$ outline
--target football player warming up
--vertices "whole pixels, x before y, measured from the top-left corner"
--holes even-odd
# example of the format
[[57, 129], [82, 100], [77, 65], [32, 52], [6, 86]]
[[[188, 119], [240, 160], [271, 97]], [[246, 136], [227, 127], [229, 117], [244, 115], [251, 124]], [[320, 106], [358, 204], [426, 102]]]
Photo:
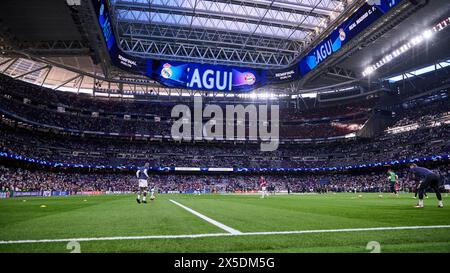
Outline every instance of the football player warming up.
[[[415, 194], [413, 198], [414, 199], [416, 199], [418, 194], [418, 189], [420, 185], [420, 180], [418, 181], [416, 181], [415, 186]], [[426, 191], [424, 191], [424, 195], [426, 199], [428, 199], [428, 195], [427, 195]]]
[[153, 201], [155, 200], [155, 186], [153, 186], [152, 188], [151, 186], [151, 191], [149, 192], [151, 192], [150, 196], [150, 200]]
[[398, 193], [397, 189], [398, 185], [398, 175], [391, 169], [389, 169], [388, 172], [388, 179], [390, 183], [390, 189], [391, 193], [397, 196], [398, 198]]
[[142, 201], [143, 203], [147, 203], [146, 198], [147, 194], [148, 182], [149, 174], [148, 176], [149, 163], [145, 163], [145, 167], [139, 167], [136, 173], [139, 185], [139, 192], [136, 200], [140, 205], [141, 201], [141, 195], [142, 197]]
[[267, 190], [267, 182], [263, 176], [261, 176], [259, 180], [260, 187], [262, 192], [262, 194], [261, 198], [264, 198], [265, 196], [269, 196]]
[[419, 167], [414, 163], [410, 165], [410, 169], [411, 173], [416, 180], [421, 180], [417, 190], [419, 194], [419, 203], [414, 207], [419, 208], [423, 208], [424, 206], [423, 201], [424, 193], [428, 188], [432, 188], [435, 192], [438, 200], [438, 207], [443, 208], [442, 196], [439, 189], [440, 183], [440, 177], [428, 169], [423, 167]]

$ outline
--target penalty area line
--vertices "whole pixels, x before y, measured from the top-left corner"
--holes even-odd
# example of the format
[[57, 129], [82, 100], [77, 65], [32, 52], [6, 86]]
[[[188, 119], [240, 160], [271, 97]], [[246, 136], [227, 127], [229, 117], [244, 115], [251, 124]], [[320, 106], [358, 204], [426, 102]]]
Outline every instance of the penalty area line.
[[237, 236], [250, 236], [273, 235], [300, 234], [327, 233], [350, 232], [373, 231], [402, 230], [432, 229], [441, 229], [450, 228], [450, 225], [435, 225], [433, 226], [414, 226], [392, 227], [359, 228], [312, 230], [283, 231], [265, 232], [256, 232], [238, 233], [234, 234], [230, 233], [217, 233], [201, 234], [179, 235], [160, 235], [138, 236], [105, 237], [83, 238], [59, 239], [24, 240], [8, 241], [0, 241], [0, 244], [15, 244], [38, 243], [68, 242], [73, 241], [81, 242], [86, 241], [110, 241], [127, 240], [150, 239], [175, 239], [179, 238], [183, 239], [192, 238], [218, 237]]

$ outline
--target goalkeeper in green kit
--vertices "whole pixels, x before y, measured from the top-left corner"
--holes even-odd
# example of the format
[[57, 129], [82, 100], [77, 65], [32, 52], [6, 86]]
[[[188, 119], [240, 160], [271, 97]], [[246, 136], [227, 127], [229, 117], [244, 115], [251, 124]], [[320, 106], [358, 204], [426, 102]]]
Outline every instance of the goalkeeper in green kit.
[[398, 196], [398, 175], [391, 169], [389, 169], [388, 172], [388, 179], [390, 183], [390, 189], [391, 193], [396, 194], [394, 195]]

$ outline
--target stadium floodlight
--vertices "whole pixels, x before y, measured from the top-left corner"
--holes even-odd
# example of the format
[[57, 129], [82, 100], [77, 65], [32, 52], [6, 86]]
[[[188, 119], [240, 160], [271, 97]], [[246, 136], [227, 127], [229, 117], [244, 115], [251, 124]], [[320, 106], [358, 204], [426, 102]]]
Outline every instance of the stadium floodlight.
[[375, 69], [371, 66], [367, 67], [363, 72], [364, 77], [365, 76], [369, 75], [373, 73]]
[[400, 49], [397, 49], [392, 52], [394, 53], [392, 53], [394, 57], [398, 57], [401, 53]]
[[370, 74], [375, 70], [381, 67], [395, 58], [406, 52], [414, 46], [421, 44], [424, 40], [428, 40], [432, 38], [434, 34], [441, 31], [450, 25], [450, 17], [447, 17], [439, 23], [432, 28], [424, 31], [420, 34], [412, 38], [406, 43], [400, 47], [394, 50], [389, 54], [385, 56], [379, 61], [373, 65], [365, 69], [362, 74], [364, 78], [365, 77]]
[[383, 64], [390, 62], [392, 59], [393, 58], [391, 54], [386, 55], [385, 58], [384, 56], [382, 60]]
[[404, 44], [401, 48], [400, 46], [400, 50], [402, 53], [408, 51], [406, 50], [410, 49], [410, 45], [408, 44]]
[[423, 32], [422, 35], [425, 39], [430, 39], [433, 35], [433, 31], [429, 30], [427, 30]]
[[410, 42], [412, 45], [416, 45], [420, 44], [423, 40], [423, 39], [422, 35], [419, 35], [415, 37], [410, 40]]

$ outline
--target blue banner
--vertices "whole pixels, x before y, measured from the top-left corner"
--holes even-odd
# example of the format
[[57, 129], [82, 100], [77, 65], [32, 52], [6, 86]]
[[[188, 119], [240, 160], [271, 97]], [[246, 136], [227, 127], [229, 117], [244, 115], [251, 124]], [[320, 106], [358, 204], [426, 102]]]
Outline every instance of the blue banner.
[[[444, 154], [442, 155], [438, 155], [399, 160], [394, 160], [382, 162], [360, 164], [354, 165], [325, 167], [307, 168], [218, 168], [200, 167], [202, 168], [195, 167], [166, 167], [156, 166], [150, 167], [151, 170], [163, 172], [174, 171], [180, 171], [184, 172], [187, 168], [191, 171], [195, 170], [197, 172], [217, 172], [221, 170], [223, 172], [293, 172], [316, 171], [336, 171], [343, 170], [360, 169], [384, 166], [389, 165], [409, 164], [410, 163], [432, 161], [442, 161], [450, 159], [450, 154]], [[126, 166], [122, 165], [91, 165], [67, 163], [50, 162], [7, 153], [5, 152], [0, 152], [0, 157], [10, 158], [16, 160], [29, 162], [54, 167], [68, 167], [72, 168], [95, 169], [137, 170], [138, 166], [130, 165]]]
[[366, 3], [341, 24], [326, 38], [314, 48], [305, 56], [300, 60], [299, 65], [300, 75], [305, 75], [330, 56], [339, 50], [343, 46], [373, 23], [401, 1], [402, 0], [381, 0], [379, 5], [374, 4], [370, 5]]
[[68, 191], [52, 191], [51, 194], [51, 196], [66, 196], [70, 195], [70, 192]]
[[15, 191], [13, 195], [15, 197], [29, 197], [38, 196], [42, 196], [42, 192], [41, 191], [37, 191], [25, 192]]

